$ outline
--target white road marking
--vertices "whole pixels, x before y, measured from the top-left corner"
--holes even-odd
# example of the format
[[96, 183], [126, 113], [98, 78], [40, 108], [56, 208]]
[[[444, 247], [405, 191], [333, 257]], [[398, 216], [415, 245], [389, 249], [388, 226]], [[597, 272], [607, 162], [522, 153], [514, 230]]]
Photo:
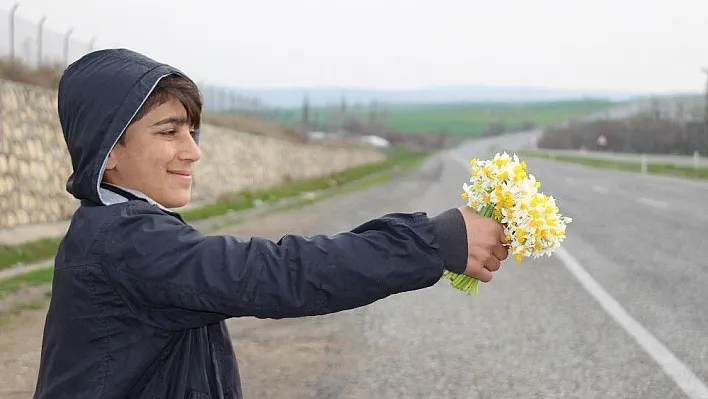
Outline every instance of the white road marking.
[[592, 190], [599, 193], [607, 193], [608, 191], [608, 189], [602, 186], [600, 186], [596, 185], [592, 187]]
[[[556, 249], [555, 254], [561, 262], [576, 278], [587, 292], [595, 298], [601, 306], [655, 361], [685, 394], [691, 399], [708, 399], [708, 386], [702, 381], [682, 362], [624, 309], [586, 270], [563, 246]], [[469, 169], [469, 164], [458, 156], [453, 157]]]
[[668, 203], [661, 201], [643, 197], [639, 197], [635, 200], [639, 203], [649, 206], [662, 209], [665, 209], [669, 207]]
[[565, 266], [577, 279], [581, 284], [600, 304], [607, 313], [630, 334], [667, 374], [690, 399], [703, 399], [708, 398], [708, 387], [682, 362], [624, 309], [597, 281], [592, 278], [578, 261], [563, 247], [559, 247], [555, 253]]

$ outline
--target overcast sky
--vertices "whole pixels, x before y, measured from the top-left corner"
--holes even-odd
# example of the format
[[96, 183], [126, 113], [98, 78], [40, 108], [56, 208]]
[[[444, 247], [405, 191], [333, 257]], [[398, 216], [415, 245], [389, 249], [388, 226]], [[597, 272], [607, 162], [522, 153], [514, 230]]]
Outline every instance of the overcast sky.
[[[22, 0], [16, 16], [34, 21], [47, 14], [46, 28], [59, 32], [75, 27], [75, 38], [87, 43], [93, 34], [98, 36], [97, 47], [118, 45], [139, 51], [180, 68], [198, 80], [240, 87], [255, 87], [328, 85], [374, 88], [414, 88], [437, 85], [462, 84], [520, 85], [558, 88], [648, 91], [700, 91], [706, 82], [699, 69], [708, 65], [708, 0], [295, 0], [112, 0]], [[7, 12], [2, 12], [0, 39], [7, 38]], [[45, 39], [46, 45], [61, 54], [61, 41]], [[7, 11], [16, 2], [12, 0], [0, 0], [0, 10]], [[79, 56], [84, 49], [76, 45], [72, 49], [72, 58]]]

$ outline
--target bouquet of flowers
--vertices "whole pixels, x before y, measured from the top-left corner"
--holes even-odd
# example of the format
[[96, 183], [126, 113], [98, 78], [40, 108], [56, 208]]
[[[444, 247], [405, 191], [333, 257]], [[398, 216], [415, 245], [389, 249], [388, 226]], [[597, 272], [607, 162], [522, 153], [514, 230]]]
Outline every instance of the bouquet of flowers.
[[[553, 197], [539, 192], [540, 182], [536, 181], [535, 176], [526, 172], [526, 163], [520, 160], [516, 154], [511, 156], [505, 152], [496, 154], [493, 159], [484, 161], [474, 159], [470, 161], [471, 177], [468, 183], [463, 184], [462, 198], [482, 216], [493, 218], [503, 224], [510, 255], [520, 262], [524, 257], [538, 258], [544, 255], [550, 256], [565, 238], [566, 225], [572, 222], [571, 218], [561, 215]], [[442, 277], [449, 279], [453, 287], [461, 290], [469, 295], [478, 293], [479, 280], [463, 274], [445, 271]]]

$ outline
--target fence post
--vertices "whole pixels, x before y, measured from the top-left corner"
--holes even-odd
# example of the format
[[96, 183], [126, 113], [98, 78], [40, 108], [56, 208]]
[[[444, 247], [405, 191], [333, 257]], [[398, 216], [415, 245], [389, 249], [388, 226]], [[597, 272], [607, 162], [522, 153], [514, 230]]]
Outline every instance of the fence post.
[[20, 4], [16, 2], [10, 10], [9, 29], [9, 40], [10, 60], [14, 62], [15, 56], [15, 15], [16, 11]]
[[698, 169], [699, 167], [700, 159], [700, 155], [698, 151], [696, 149], [693, 154], [693, 163], [694, 169]]
[[647, 158], [646, 154], [641, 154], [641, 173], [646, 174], [647, 172]]
[[43, 16], [38, 23], [37, 42], [37, 68], [41, 67], [43, 62], [43, 26], [47, 18], [46, 16]]
[[74, 32], [74, 28], [70, 28], [66, 33], [64, 39], [64, 61], [65, 65], [69, 66], [69, 54], [70, 38], [73, 32]]

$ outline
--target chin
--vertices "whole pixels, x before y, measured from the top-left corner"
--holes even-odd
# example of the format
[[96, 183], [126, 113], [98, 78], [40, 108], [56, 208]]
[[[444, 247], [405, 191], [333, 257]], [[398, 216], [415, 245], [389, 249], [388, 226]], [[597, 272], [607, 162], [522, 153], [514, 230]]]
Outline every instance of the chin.
[[176, 209], [181, 208], [187, 205], [188, 205], [189, 201], [177, 202], [173, 202], [175, 201], [165, 204], [167, 205], [162, 205], [169, 209]]
[[189, 203], [190, 199], [190, 193], [177, 192], [167, 198], [162, 198], [159, 202], [163, 206], [170, 209], [180, 208], [185, 206]]

